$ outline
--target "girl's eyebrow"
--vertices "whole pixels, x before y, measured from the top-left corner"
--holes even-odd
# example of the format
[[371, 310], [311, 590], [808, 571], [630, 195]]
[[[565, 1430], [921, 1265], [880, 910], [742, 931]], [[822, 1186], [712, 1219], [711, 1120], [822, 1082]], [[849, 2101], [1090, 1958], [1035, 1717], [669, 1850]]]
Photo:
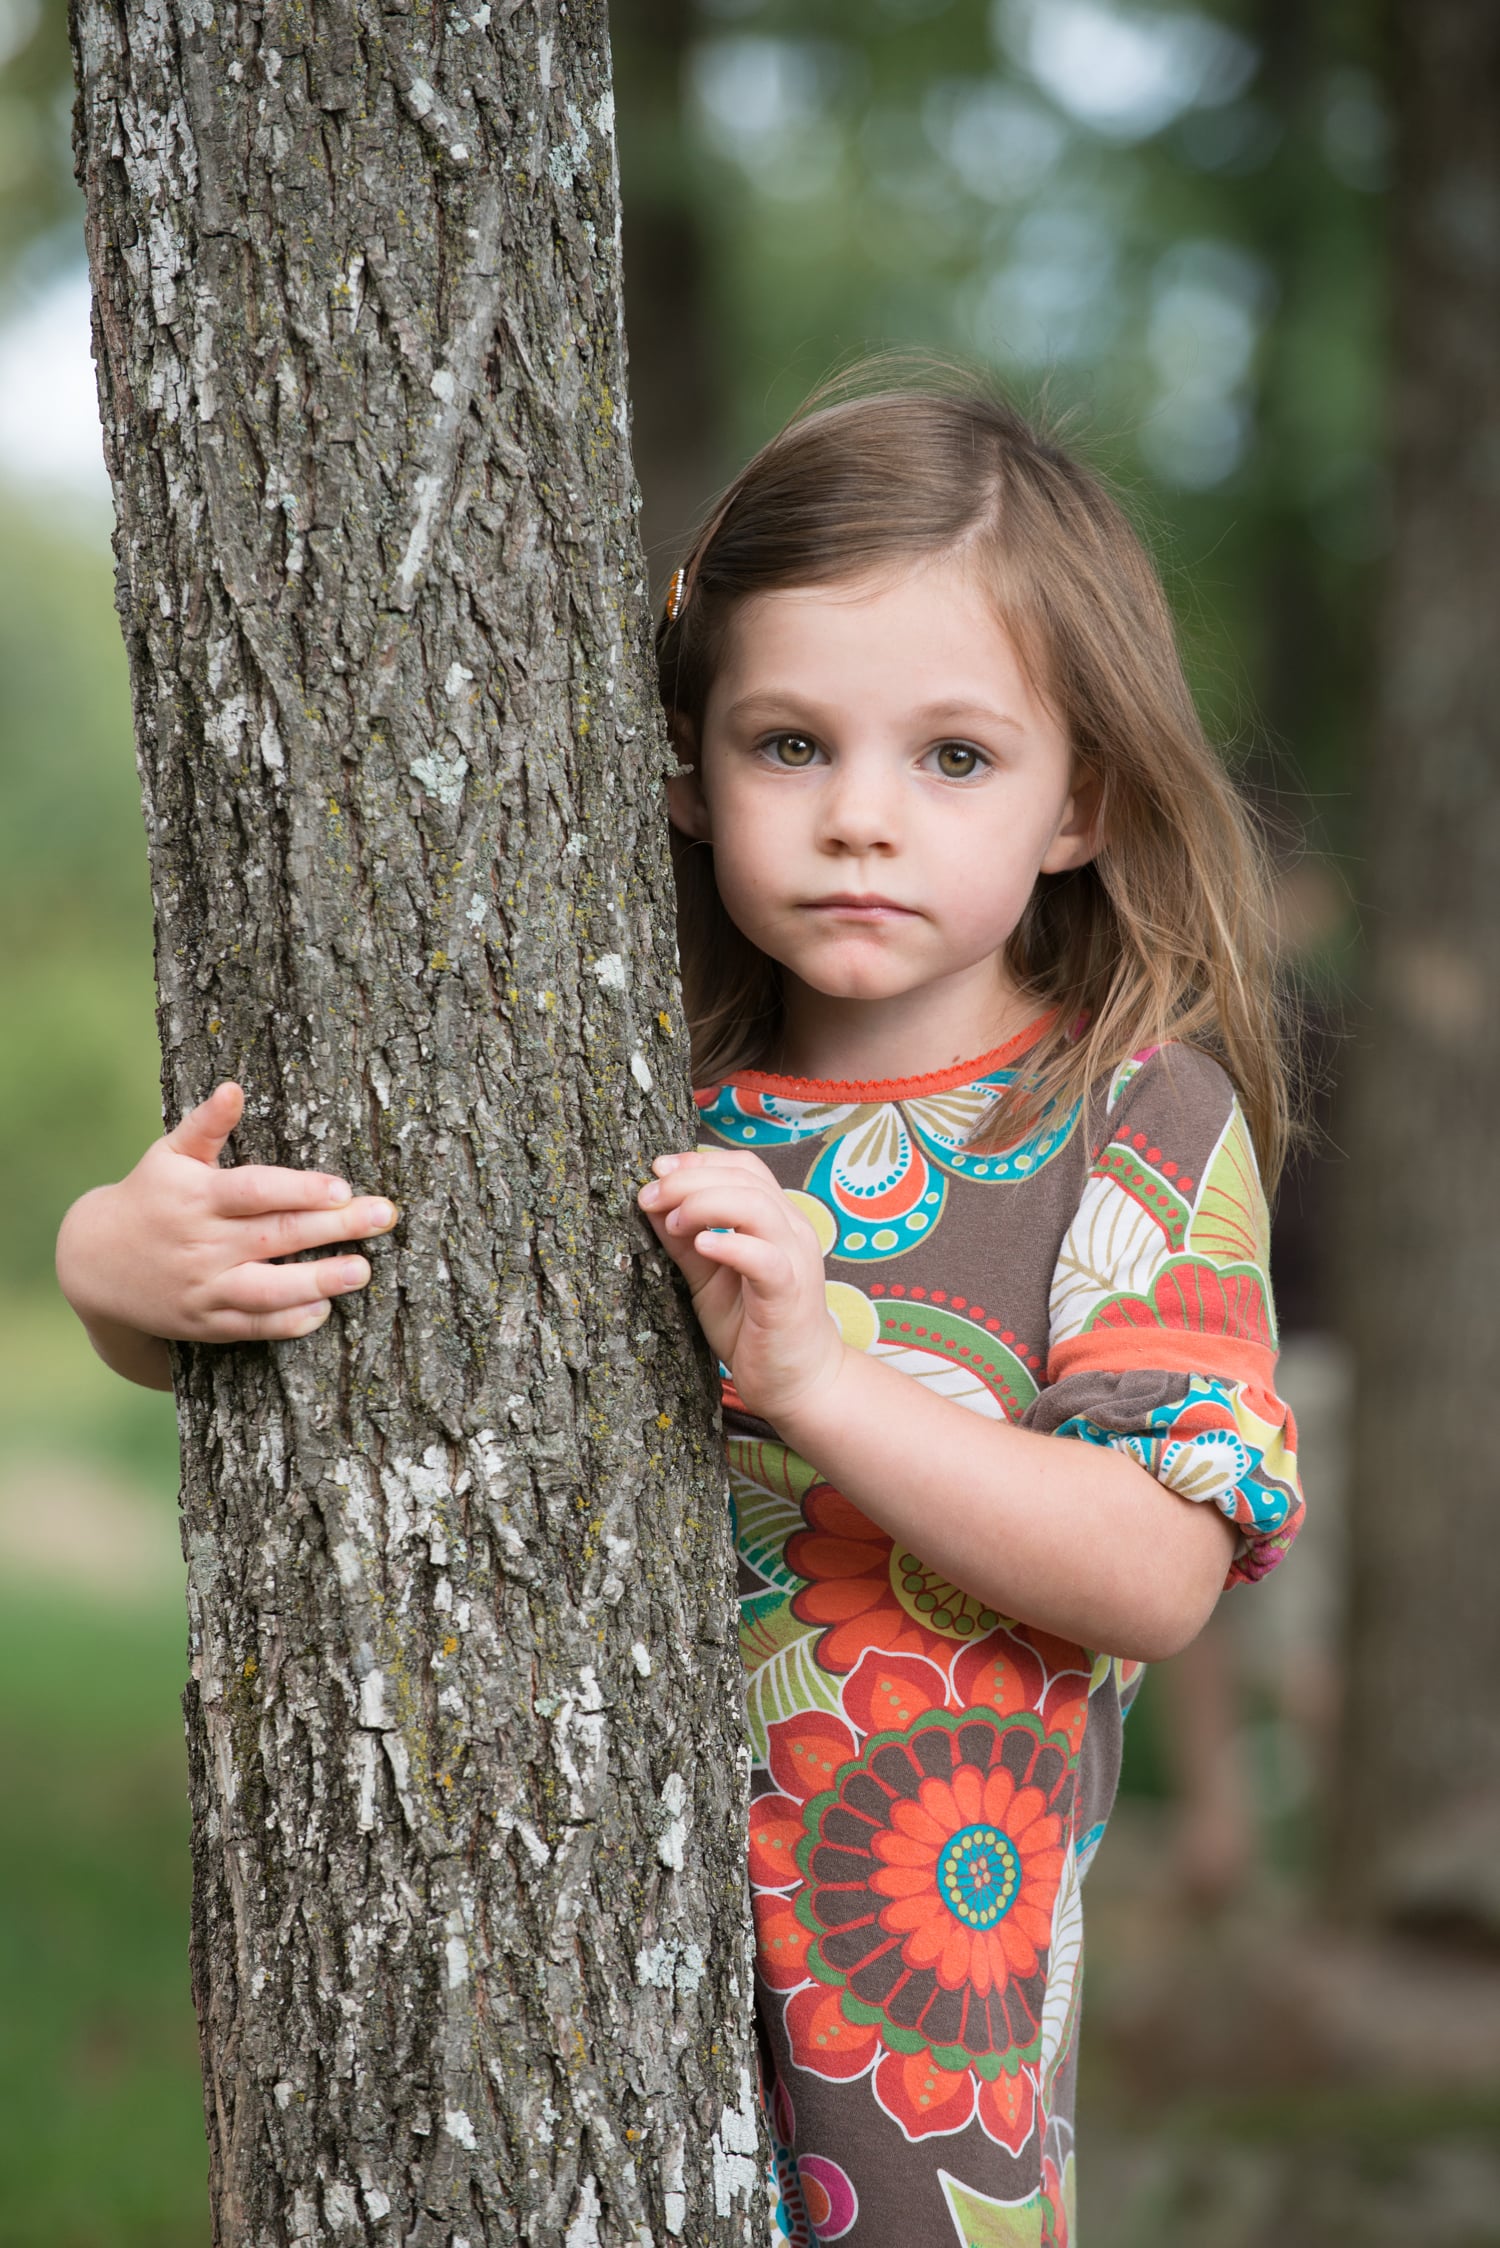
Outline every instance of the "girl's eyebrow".
[[[803, 717], [815, 723], [823, 708], [794, 689], [783, 690], [759, 688], [730, 703], [723, 715], [725, 722], [764, 717], [794, 718]], [[990, 728], [998, 727], [1017, 732], [1026, 731], [1021, 719], [981, 701], [942, 700], [916, 707], [907, 716], [925, 726], [953, 723], [963, 720], [977, 721]]]

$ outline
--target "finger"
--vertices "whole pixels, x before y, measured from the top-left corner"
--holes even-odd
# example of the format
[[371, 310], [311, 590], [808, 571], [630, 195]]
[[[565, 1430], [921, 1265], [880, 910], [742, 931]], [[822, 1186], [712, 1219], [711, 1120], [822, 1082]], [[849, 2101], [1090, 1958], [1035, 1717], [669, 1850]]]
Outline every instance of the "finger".
[[647, 1182], [637, 1195], [641, 1207], [663, 1213], [675, 1207], [690, 1193], [755, 1194], [769, 1205], [791, 1210], [777, 1181], [768, 1171], [758, 1175], [740, 1167], [714, 1162], [686, 1164]]
[[791, 1214], [781, 1197], [735, 1182], [717, 1182], [710, 1188], [682, 1192], [680, 1198], [658, 1210], [670, 1235], [693, 1239], [704, 1229], [725, 1227], [752, 1232], [764, 1239], [772, 1239], [784, 1245], [792, 1238]]
[[647, 1213], [648, 1221], [660, 1247], [681, 1272], [695, 1298], [702, 1288], [713, 1276], [715, 1268], [698, 1255], [690, 1238], [667, 1234], [662, 1219]]
[[259, 1313], [223, 1311], [210, 1315], [204, 1324], [203, 1339], [217, 1343], [290, 1340], [312, 1333], [325, 1324], [331, 1314], [331, 1305], [326, 1299]]
[[312, 1300], [329, 1298], [352, 1292], [368, 1284], [372, 1269], [363, 1257], [321, 1259], [290, 1265], [251, 1263], [238, 1265], [225, 1274], [216, 1291], [215, 1311], [254, 1315], [305, 1306]]
[[394, 1205], [382, 1198], [361, 1197], [341, 1209], [301, 1211], [278, 1210], [263, 1218], [240, 1220], [235, 1237], [235, 1253], [247, 1262], [292, 1256], [334, 1243], [376, 1237], [391, 1230], [399, 1217]]
[[654, 1159], [652, 1168], [660, 1177], [683, 1168], [716, 1165], [750, 1171], [775, 1185], [774, 1175], [760, 1157], [747, 1150], [721, 1147], [713, 1144], [707, 1144], [690, 1150], [666, 1153]]
[[769, 1296], [786, 1293], [795, 1285], [795, 1270], [785, 1250], [744, 1232], [726, 1233], [705, 1229], [695, 1237], [692, 1244], [695, 1254], [710, 1268], [733, 1271], [755, 1291]]
[[219, 1216], [250, 1217], [276, 1212], [349, 1207], [354, 1197], [346, 1180], [320, 1172], [253, 1164], [231, 1167], [218, 1173], [210, 1191], [210, 1206]]
[[177, 1153], [206, 1164], [216, 1164], [225, 1143], [243, 1114], [244, 1096], [242, 1088], [235, 1081], [224, 1081], [208, 1097], [189, 1112], [166, 1137], [166, 1144]]

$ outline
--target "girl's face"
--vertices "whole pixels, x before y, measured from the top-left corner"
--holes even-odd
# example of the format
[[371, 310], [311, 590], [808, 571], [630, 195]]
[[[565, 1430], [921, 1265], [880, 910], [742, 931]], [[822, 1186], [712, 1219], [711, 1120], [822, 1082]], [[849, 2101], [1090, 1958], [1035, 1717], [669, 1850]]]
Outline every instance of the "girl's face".
[[689, 835], [713, 844], [716, 881], [725, 908], [742, 933], [784, 968], [789, 1049], [797, 1056], [848, 1048], [851, 1029], [887, 1027], [910, 1055], [917, 1023], [926, 1059], [897, 1074], [974, 1054], [999, 1041], [1035, 1011], [1016, 990], [1002, 956], [1040, 874], [1080, 866], [1092, 855], [1096, 789], [1077, 778], [1062, 721], [1036, 693], [989, 598], [962, 563], [946, 558], [846, 584], [772, 592], [746, 600], [735, 613], [705, 710], [696, 767], [668, 784], [672, 820]]

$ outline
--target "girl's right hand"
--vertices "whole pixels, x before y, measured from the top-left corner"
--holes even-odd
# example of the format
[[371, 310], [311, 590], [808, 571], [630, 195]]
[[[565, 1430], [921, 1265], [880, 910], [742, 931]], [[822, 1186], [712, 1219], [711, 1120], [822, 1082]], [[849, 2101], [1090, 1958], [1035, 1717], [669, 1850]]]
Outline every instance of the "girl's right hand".
[[57, 1243], [59, 1283], [104, 1360], [127, 1377], [157, 1388], [171, 1386], [165, 1339], [219, 1343], [292, 1338], [310, 1333], [329, 1317], [330, 1298], [365, 1286], [371, 1269], [360, 1255], [288, 1264], [271, 1262], [340, 1241], [363, 1239], [390, 1230], [398, 1214], [388, 1200], [355, 1196], [346, 1182], [325, 1174], [259, 1165], [220, 1168], [218, 1156], [244, 1110], [242, 1088], [227, 1081], [149, 1149], [125, 1180], [86, 1193], [66, 1214]]

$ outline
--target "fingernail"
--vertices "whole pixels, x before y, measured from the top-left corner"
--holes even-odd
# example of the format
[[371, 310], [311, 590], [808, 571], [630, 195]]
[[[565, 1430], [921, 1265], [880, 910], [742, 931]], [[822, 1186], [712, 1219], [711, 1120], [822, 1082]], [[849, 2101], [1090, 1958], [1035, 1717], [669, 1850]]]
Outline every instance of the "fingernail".
[[372, 1222], [375, 1230], [389, 1230], [397, 1221], [400, 1212], [393, 1203], [383, 1199], [377, 1199], [371, 1205]]
[[339, 1273], [340, 1280], [349, 1288], [357, 1288], [366, 1284], [371, 1276], [371, 1268], [364, 1259], [354, 1258], [342, 1262]]
[[311, 1309], [306, 1316], [300, 1331], [304, 1335], [313, 1332], [324, 1324], [331, 1314], [331, 1305], [325, 1302]]
[[666, 1174], [678, 1167], [680, 1162], [680, 1157], [674, 1154], [664, 1154], [654, 1159], [653, 1168], [660, 1174]]
[[655, 1206], [660, 1201], [661, 1191], [660, 1186], [654, 1183], [648, 1183], [640, 1192], [638, 1199], [641, 1206], [648, 1208]]
[[343, 1179], [334, 1179], [329, 1182], [327, 1190], [327, 1201], [330, 1206], [342, 1206], [348, 1204], [353, 1198], [352, 1187]]

